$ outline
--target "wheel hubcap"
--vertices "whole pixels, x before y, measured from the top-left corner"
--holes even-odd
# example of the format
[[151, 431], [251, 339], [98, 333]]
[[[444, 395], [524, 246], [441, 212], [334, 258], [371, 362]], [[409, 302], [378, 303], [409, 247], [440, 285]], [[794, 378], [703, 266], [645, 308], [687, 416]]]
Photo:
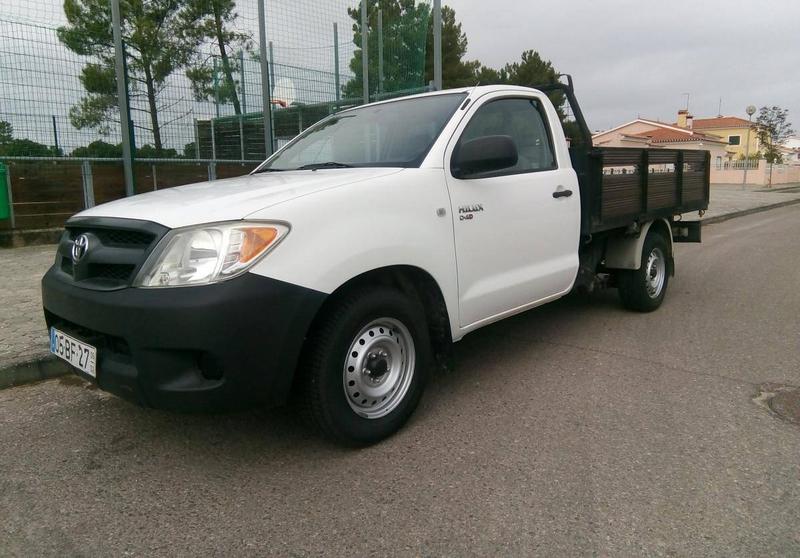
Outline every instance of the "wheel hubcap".
[[645, 278], [646, 288], [649, 296], [654, 299], [660, 295], [663, 288], [666, 276], [666, 260], [663, 253], [660, 248], [653, 248], [648, 257], [645, 269]]
[[349, 405], [358, 414], [366, 418], [375, 419], [387, 415], [399, 405], [407, 392], [413, 377], [415, 358], [414, 342], [407, 328], [398, 320], [391, 318], [380, 318], [371, 322], [356, 335], [349, 348], [343, 372], [344, 391]]

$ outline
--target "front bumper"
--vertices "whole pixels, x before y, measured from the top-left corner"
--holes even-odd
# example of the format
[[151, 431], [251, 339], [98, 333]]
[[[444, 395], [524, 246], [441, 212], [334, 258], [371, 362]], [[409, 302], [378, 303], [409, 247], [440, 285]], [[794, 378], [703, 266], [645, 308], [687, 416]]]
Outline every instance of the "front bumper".
[[55, 327], [97, 347], [97, 383], [100, 388], [145, 406], [183, 411], [235, 408], [255, 404], [277, 404], [283, 402], [288, 394], [300, 351], [307, 331], [326, 295], [320, 292], [249, 273], [225, 282], [206, 286], [158, 289], [128, 288], [110, 291], [100, 291], [77, 287], [66, 280], [61, 272], [53, 268], [42, 279], [43, 306], [48, 327]]

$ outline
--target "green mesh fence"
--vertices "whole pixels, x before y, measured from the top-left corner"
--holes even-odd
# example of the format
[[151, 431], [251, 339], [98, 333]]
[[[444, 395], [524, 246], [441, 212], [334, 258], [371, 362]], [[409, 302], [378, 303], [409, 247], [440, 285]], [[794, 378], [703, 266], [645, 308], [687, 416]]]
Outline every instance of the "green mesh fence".
[[[252, 132], [266, 102], [270, 102], [274, 115], [274, 135], [278, 145], [331, 111], [363, 101], [360, 3], [344, 0], [312, 1], [266, 0], [265, 6], [271, 100], [262, 99], [257, 1], [230, 2], [226, 0], [169, 2], [122, 0], [123, 37], [127, 38], [128, 82], [136, 155], [141, 158], [197, 158], [199, 150], [214, 159], [261, 159], [265, 156], [264, 140]], [[18, 0], [0, 10], [0, 122], [0, 155], [4, 157], [121, 157], [121, 141], [112, 62], [113, 48], [91, 49], [82, 44], [91, 41], [110, 43], [110, 31], [92, 34], [91, 8], [105, 13], [99, 20], [110, 25], [109, 0]], [[425, 40], [432, 13], [429, 1], [368, 0], [369, 100], [424, 90]], [[243, 150], [241, 135], [222, 134], [212, 153], [197, 144], [199, 131], [212, 120], [241, 116], [248, 133]], [[171, 49], [182, 52], [174, 57], [161, 56], [149, 68], [138, 62], [143, 56]], [[154, 20], [165, 32], [146, 42], [136, 38]], [[178, 42], [173, 36], [179, 34], [191, 36]], [[224, 32], [214, 32], [218, 20]]]
[[[266, 157], [263, 110], [269, 105], [272, 117], [271, 142], [276, 149], [324, 116], [364, 101], [361, 42], [361, 3], [350, 0], [265, 0], [266, 50], [261, 54], [257, 0], [120, 0], [134, 156], [134, 187], [137, 192], [244, 173]], [[13, 0], [0, 6], [0, 161], [9, 164], [17, 227], [53, 226], [84, 207], [124, 195], [121, 170], [122, 142], [114, 65], [110, 0]], [[425, 43], [431, 19], [431, 2], [418, 0], [368, 0], [368, 97], [371, 101], [425, 90]], [[270, 85], [267, 99], [262, 93], [261, 57], [266, 58]], [[11, 224], [0, 221], [0, 229]]]

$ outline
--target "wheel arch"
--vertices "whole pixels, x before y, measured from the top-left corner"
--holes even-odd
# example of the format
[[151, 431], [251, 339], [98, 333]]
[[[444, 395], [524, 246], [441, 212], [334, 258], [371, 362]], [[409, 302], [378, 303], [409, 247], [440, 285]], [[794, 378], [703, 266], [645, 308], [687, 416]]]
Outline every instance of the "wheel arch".
[[673, 253], [673, 241], [671, 227], [668, 221], [662, 217], [648, 222], [641, 226], [638, 236], [625, 236], [621, 235], [612, 237], [608, 240], [605, 256], [605, 267], [609, 269], [623, 269], [636, 270], [641, 267], [642, 248], [648, 233], [652, 230], [662, 235], [666, 240], [669, 252], [667, 256], [670, 276], [674, 274]]
[[348, 280], [331, 292], [317, 312], [309, 327], [309, 332], [313, 329], [317, 321], [336, 304], [339, 299], [352, 291], [380, 285], [395, 288], [407, 295], [415, 297], [419, 300], [424, 310], [434, 356], [437, 367], [452, 369], [452, 339], [450, 315], [441, 287], [431, 274], [420, 267], [409, 265], [391, 265], [364, 272]]

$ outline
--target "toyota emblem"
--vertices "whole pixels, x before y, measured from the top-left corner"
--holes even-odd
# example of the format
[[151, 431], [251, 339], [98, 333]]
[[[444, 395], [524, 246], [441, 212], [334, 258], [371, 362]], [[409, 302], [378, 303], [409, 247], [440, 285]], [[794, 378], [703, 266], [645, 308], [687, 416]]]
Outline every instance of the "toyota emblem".
[[73, 264], [77, 264], [85, 255], [88, 250], [89, 242], [89, 237], [85, 234], [81, 234], [74, 242], [71, 251], [71, 257]]

